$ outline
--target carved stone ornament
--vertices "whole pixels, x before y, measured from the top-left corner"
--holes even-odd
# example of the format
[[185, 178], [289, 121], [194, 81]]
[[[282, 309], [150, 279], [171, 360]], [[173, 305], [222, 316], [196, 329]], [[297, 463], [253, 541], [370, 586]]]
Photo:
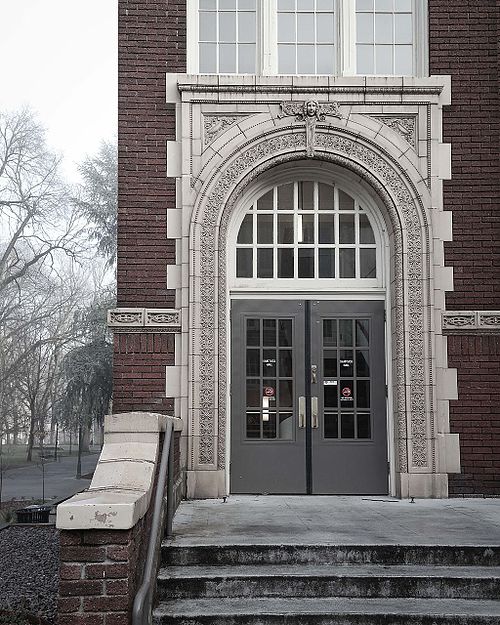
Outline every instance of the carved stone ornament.
[[481, 327], [495, 328], [500, 329], [500, 312], [495, 312], [489, 313], [485, 312], [479, 314], [479, 326]]
[[500, 332], [500, 311], [447, 311], [443, 313], [442, 326], [444, 330], [451, 330], [454, 332], [474, 331], [489, 332]]
[[277, 117], [282, 118], [288, 116], [295, 116], [296, 120], [305, 122], [306, 130], [306, 147], [307, 157], [314, 157], [315, 143], [315, 135], [316, 123], [320, 121], [325, 121], [327, 115], [341, 119], [342, 117], [338, 103], [320, 103], [314, 99], [302, 102], [283, 102], [280, 104], [281, 112]]
[[172, 309], [116, 309], [108, 311], [108, 325], [114, 332], [121, 333], [154, 332], [176, 332], [180, 331], [181, 320], [180, 311]]
[[[397, 419], [398, 461], [401, 472], [411, 468], [435, 470], [435, 460], [430, 452], [428, 441], [434, 437], [434, 406], [431, 392], [432, 367], [422, 367], [422, 357], [429, 351], [430, 321], [424, 314], [426, 276], [430, 270], [424, 250], [431, 246], [424, 209], [410, 192], [410, 185], [396, 163], [383, 156], [372, 146], [345, 130], [332, 132], [332, 128], [321, 127], [313, 137], [316, 152], [321, 158], [351, 170], [367, 181], [383, 200], [395, 233], [391, 261], [395, 271], [393, 290], [394, 330], [394, 371], [402, 374], [401, 382], [396, 384], [394, 409]], [[192, 275], [192, 290], [199, 295], [195, 304], [203, 324], [191, 337], [191, 354], [199, 354], [198, 373], [194, 376], [195, 360], [191, 362], [193, 373], [192, 397], [197, 410], [199, 433], [197, 453], [193, 460], [198, 466], [208, 465], [225, 467], [225, 453], [227, 405], [226, 386], [220, 382], [228, 379], [227, 346], [227, 306], [226, 245], [228, 225], [235, 206], [248, 184], [273, 167], [311, 155], [311, 137], [291, 131], [276, 135], [271, 131], [258, 142], [241, 147], [227, 166], [215, 170], [195, 212], [193, 236], [199, 245], [201, 275]], [[287, 103], [282, 105], [283, 115], [295, 115], [304, 120], [314, 119], [313, 130], [321, 114], [339, 114], [335, 106], [323, 113], [317, 104], [309, 107], [310, 114], [306, 113], [306, 103]], [[402, 221], [405, 231], [405, 247], [400, 229]]]
[[204, 145], [205, 147], [211, 143], [221, 135], [226, 129], [237, 121], [241, 117], [233, 115], [229, 116], [219, 115], [204, 115]]
[[416, 124], [417, 116], [372, 116], [382, 122], [382, 123], [396, 132], [414, 148], [416, 147]]
[[476, 319], [474, 313], [459, 314], [445, 313], [443, 317], [443, 328], [474, 328], [476, 325]]

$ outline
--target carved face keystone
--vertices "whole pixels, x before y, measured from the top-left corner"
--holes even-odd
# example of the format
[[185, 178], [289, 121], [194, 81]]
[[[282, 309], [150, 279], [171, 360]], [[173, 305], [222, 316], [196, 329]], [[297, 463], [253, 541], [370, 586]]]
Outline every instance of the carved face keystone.
[[316, 101], [311, 100], [306, 103], [306, 112], [307, 116], [311, 117], [317, 115], [318, 105]]

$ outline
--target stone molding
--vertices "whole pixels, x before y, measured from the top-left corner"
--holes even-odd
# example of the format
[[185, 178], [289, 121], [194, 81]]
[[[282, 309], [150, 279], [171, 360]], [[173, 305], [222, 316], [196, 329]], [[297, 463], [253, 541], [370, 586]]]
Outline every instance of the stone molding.
[[416, 147], [417, 135], [416, 131], [418, 118], [417, 115], [406, 116], [400, 115], [389, 116], [381, 115], [369, 115], [372, 117], [382, 122], [382, 123], [396, 132], [414, 148]]
[[204, 147], [206, 147], [224, 133], [226, 129], [233, 125], [237, 121], [242, 118], [242, 115], [233, 115], [211, 114], [207, 113], [203, 115]]
[[500, 333], [500, 311], [445, 311], [442, 315], [442, 327], [448, 334], [474, 332], [478, 331]]
[[107, 325], [116, 333], [129, 333], [148, 332], [171, 333], [181, 332], [181, 315], [179, 310], [173, 309], [122, 308], [117, 308], [108, 311]]

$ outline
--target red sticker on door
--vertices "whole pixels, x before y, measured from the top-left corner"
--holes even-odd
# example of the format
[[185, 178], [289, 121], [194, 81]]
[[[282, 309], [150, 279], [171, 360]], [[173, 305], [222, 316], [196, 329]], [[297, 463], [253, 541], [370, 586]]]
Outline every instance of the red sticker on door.
[[345, 397], [350, 397], [351, 395], [351, 389], [348, 387], [344, 387], [342, 390], [342, 395]]
[[275, 389], [272, 387], [264, 387], [263, 394], [267, 397], [274, 397], [275, 393]]

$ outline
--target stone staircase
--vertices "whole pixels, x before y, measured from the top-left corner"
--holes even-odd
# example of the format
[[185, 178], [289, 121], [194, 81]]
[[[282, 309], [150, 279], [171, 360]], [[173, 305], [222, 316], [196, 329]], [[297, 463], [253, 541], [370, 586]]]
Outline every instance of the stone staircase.
[[154, 625], [443, 625], [500, 625], [500, 547], [482, 547], [367, 545], [355, 546], [313, 545], [213, 545], [181, 546], [165, 542], [162, 547], [162, 565], [158, 575], [157, 604], [153, 618]]

